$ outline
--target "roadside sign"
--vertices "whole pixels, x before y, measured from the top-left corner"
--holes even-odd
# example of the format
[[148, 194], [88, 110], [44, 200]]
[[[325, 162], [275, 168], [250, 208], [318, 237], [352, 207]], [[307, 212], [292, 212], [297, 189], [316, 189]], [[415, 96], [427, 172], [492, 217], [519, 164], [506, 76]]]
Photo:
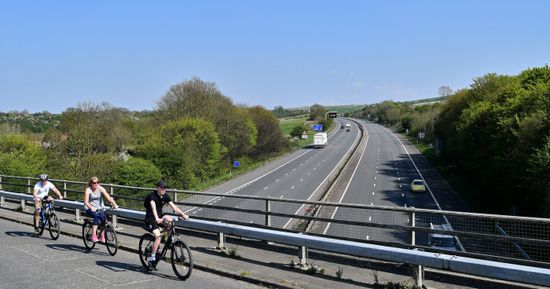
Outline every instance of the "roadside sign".
[[312, 129], [315, 131], [322, 131], [323, 129], [323, 125], [321, 124], [316, 124], [312, 126]]
[[301, 138], [303, 139], [307, 139], [308, 138], [308, 134], [307, 131], [303, 131]]
[[240, 166], [240, 162], [238, 161], [234, 161], [233, 164], [234, 167], [237, 168]]

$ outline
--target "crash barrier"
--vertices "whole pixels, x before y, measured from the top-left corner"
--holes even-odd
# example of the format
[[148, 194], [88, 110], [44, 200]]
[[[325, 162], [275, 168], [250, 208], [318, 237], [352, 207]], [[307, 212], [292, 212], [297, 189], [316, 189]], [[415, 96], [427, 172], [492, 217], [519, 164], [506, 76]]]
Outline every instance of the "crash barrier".
[[[432, 268], [480, 276], [497, 279], [544, 286], [550, 284], [550, 269], [463, 257], [450, 254], [444, 254], [420, 251], [413, 249], [406, 249], [325, 237], [308, 235], [292, 232], [248, 226], [196, 219], [190, 219], [186, 221], [179, 221], [175, 224], [179, 227], [218, 233], [222, 242], [224, 235], [231, 235], [300, 247], [306, 249], [312, 249], [380, 260], [409, 264], [417, 266], [415, 278], [417, 285], [422, 285], [423, 271], [424, 267]], [[135, 220], [143, 220], [145, 212], [120, 208], [109, 212], [114, 216]], [[3, 201], [6, 199], [17, 200], [24, 202], [33, 201], [33, 197], [28, 194], [17, 193], [0, 190], [0, 195]], [[68, 200], [59, 200], [54, 204], [58, 207], [77, 209], [82, 209], [84, 205], [80, 202]]]

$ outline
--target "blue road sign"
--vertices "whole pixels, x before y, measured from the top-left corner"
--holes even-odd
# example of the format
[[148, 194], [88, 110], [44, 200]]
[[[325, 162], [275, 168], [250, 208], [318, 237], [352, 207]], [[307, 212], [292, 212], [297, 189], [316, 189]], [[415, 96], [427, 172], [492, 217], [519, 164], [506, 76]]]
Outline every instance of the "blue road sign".
[[323, 125], [321, 124], [315, 124], [317, 125], [313, 125], [312, 129], [315, 131], [322, 131], [323, 129]]
[[240, 162], [238, 161], [234, 161], [233, 165], [236, 169], [237, 168], [240, 166]]

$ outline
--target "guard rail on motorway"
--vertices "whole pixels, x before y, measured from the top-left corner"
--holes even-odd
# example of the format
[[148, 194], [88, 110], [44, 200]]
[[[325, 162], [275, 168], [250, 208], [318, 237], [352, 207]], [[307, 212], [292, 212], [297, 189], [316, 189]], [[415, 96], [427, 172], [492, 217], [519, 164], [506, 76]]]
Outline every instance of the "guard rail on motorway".
[[[216, 193], [179, 190], [168, 190], [176, 204], [195, 218], [237, 224], [281, 230], [290, 218], [301, 220], [296, 227], [284, 229], [293, 232], [303, 232], [308, 222], [331, 223], [331, 231], [326, 234], [306, 232], [310, 235], [326, 236], [349, 241], [366, 242], [365, 235], [369, 236], [368, 243], [406, 248], [416, 248], [420, 250], [443, 253], [447, 252], [430, 245], [429, 240], [430, 234], [446, 234], [458, 237], [465, 248], [465, 252], [453, 252], [455, 255], [530, 266], [550, 268], [550, 219], [485, 214], [400, 207], [392, 207], [273, 198], [239, 195], [235, 194], [239, 187], [225, 193]], [[122, 207], [133, 209], [143, 209], [143, 197], [154, 189], [108, 184], [102, 184], [117, 200]], [[30, 194], [36, 178], [0, 175], [0, 189]], [[63, 193], [67, 199], [82, 200], [86, 182], [59, 180], [51, 180]], [[313, 214], [321, 207], [332, 207], [340, 212], [335, 218], [318, 217]], [[443, 224], [447, 219], [452, 225], [453, 231], [445, 231], [432, 228], [430, 224]]]
[[[409, 264], [498, 279], [538, 285], [550, 285], [550, 269], [505, 263], [458, 256], [420, 251], [412, 249], [405, 249], [317, 236], [313, 236], [290, 232], [232, 224], [196, 219], [176, 222], [179, 227], [207, 231], [290, 245], [349, 255]], [[145, 212], [119, 208], [110, 212], [113, 215], [135, 220], [143, 220]], [[0, 197], [9, 199], [27, 201], [33, 201], [33, 196], [26, 194], [16, 193], [0, 190]], [[55, 206], [76, 209], [83, 209], [83, 203], [69, 200], [57, 200]], [[417, 284], [422, 284], [421, 278], [423, 274], [417, 274]]]

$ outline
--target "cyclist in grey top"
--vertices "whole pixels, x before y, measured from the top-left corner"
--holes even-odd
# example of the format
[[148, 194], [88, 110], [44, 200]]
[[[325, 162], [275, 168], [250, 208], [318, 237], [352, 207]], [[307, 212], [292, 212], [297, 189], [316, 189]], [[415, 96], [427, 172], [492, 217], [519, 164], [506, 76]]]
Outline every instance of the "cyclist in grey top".
[[92, 235], [90, 239], [93, 242], [97, 242], [101, 240], [101, 242], [105, 242], [104, 230], [101, 235], [98, 239], [97, 232], [97, 228], [100, 222], [106, 219], [104, 211], [103, 197], [105, 197], [112, 207], [116, 209], [118, 206], [114, 200], [109, 194], [99, 183], [99, 180], [96, 176], [90, 177], [89, 186], [85, 189], [84, 202], [86, 209], [87, 214], [94, 219], [92, 225]]

